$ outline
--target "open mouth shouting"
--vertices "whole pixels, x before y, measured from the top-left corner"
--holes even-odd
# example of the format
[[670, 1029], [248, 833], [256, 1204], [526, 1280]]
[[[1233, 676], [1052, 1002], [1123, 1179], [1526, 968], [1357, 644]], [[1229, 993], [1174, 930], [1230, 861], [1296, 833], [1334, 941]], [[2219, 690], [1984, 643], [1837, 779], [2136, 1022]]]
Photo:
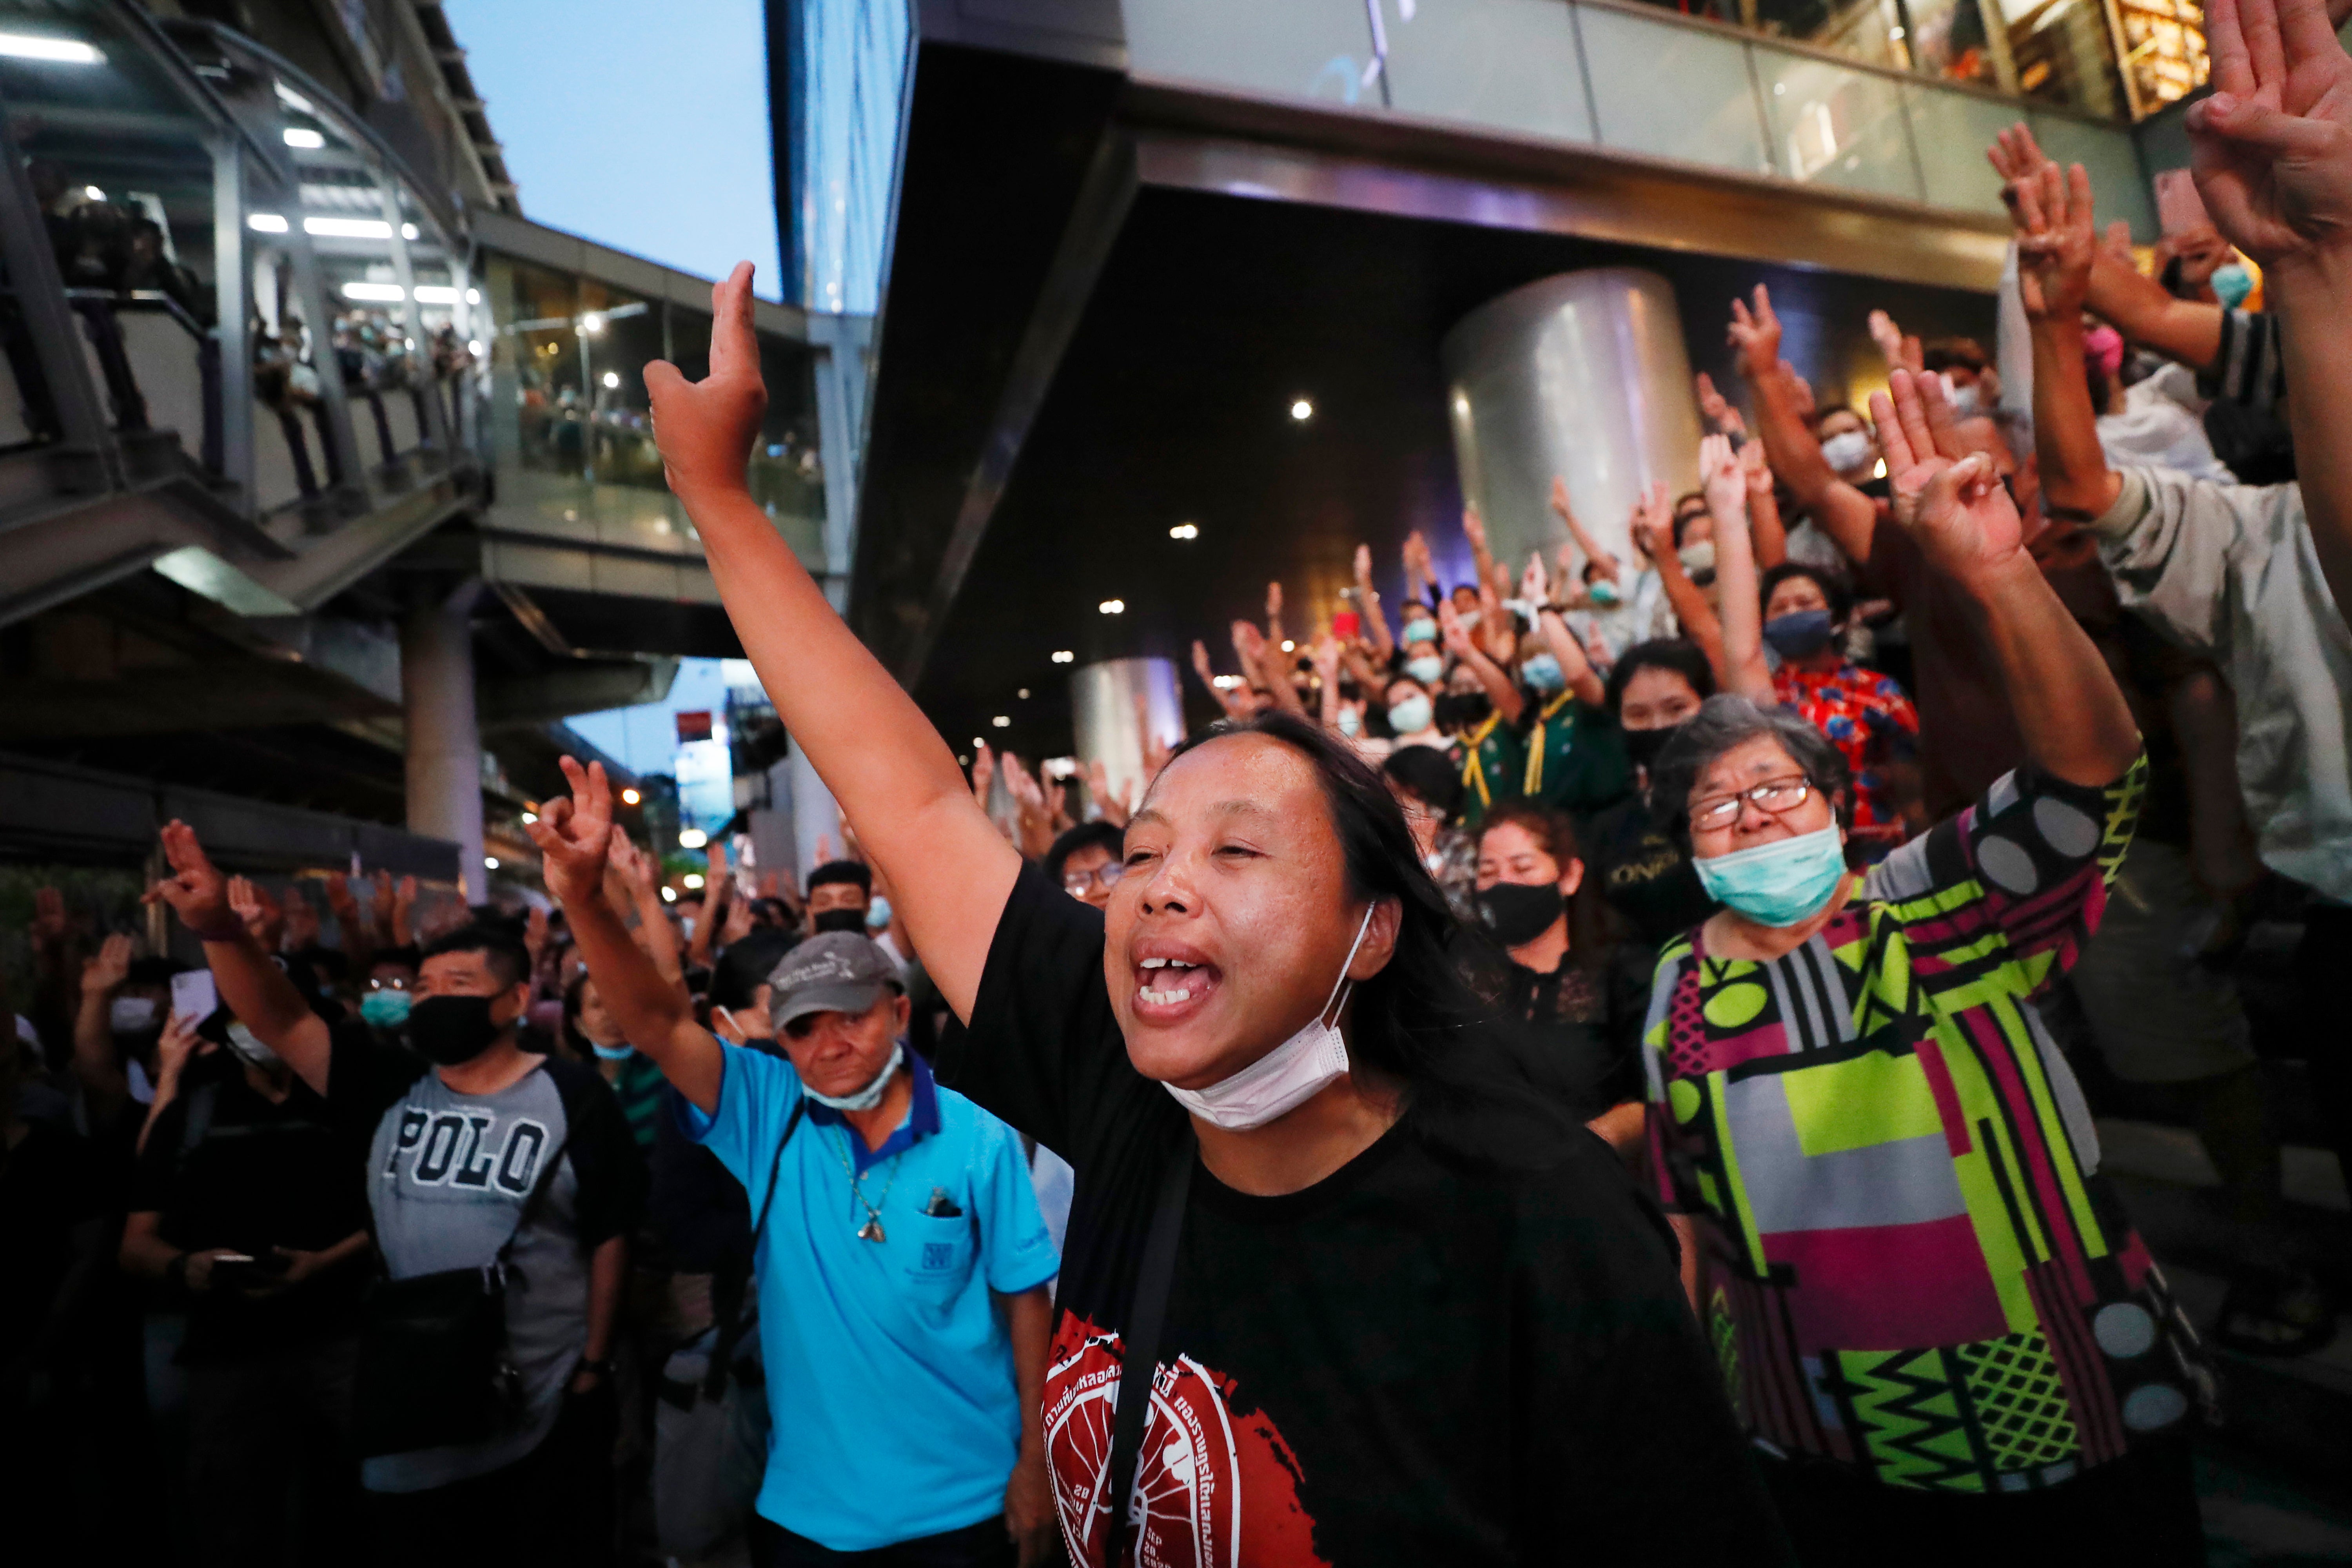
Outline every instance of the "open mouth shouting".
[[1196, 950], [1180, 943], [1155, 941], [1139, 943], [1133, 964], [1134, 984], [1133, 1013], [1138, 1021], [1158, 1025], [1170, 1024], [1189, 1016], [1202, 1007], [1222, 980], [1221, 972]]

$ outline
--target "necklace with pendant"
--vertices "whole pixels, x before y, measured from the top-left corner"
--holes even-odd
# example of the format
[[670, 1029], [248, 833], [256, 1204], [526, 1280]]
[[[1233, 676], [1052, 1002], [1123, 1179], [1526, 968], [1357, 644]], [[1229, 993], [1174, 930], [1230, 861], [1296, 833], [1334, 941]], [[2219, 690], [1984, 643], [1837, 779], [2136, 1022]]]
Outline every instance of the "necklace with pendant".
[[848, 1151], [849, 1129], [844, 1126], [843, 1148], [835, 1152], [850, 1179], [853, 1196], [865, 1210], [867, 1217], [855, 1233], [858, 1239], [878, 1244], [886, 1242], [886, 1234], [881, 1219], [881, 1206], [886, 1205], [898, 1173], [898, 1156], [893, 1154], [891, 1178], [878, 1202], [868, 1202], [862, 1191], [862, 1174], [856, 1170]]

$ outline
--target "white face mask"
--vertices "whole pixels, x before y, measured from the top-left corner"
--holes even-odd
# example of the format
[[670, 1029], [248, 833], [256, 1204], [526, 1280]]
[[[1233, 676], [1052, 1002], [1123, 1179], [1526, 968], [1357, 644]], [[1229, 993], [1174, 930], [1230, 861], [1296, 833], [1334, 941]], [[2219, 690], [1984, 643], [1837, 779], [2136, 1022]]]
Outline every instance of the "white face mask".
[[153, 1027], [157, 1021], [157, 1005], [153, 999], [146, 997], [124, 996], [113, 999], [110, 1005], [110, 1030], [114, 1034], [138, 1034]]
[[1871, 448], [1870, 437], [1861, 430], [1842, 432], [1821, 442], [1822, 458], [1832, 469], [1842, 474], [1853, 471], [1870, 461]]
[[842, 1097], [828, 1096], [804, 1085], [804, 1091], [814, 1102], [838, 1111], [861, 1112], [871, 1110], [880, 1103], [894, 1075], [904, 1062], [904, 1045], [894, 1043], [893, 1052], [887, 1063], [864, 1089], [852, 1095]]
[[233, 1051], [253, 1066], [266, 1068], [278, 1063], [281, 1059], [274, 1050], [251, 1032], [242, 1022], [233, 1021], [226, 1027], [227, 1042]]
[[1325, 1007], [1307, 1025], [1255, 1063], [1201, 1091], [1163, 1084], [1168, 1092], [1191, 1112], [1225, 1131], [1245, 1131], [1261, 1127], [1304, 1102], [1349, 1071], [1349, 1054], [1335, 1021], [1349, 985], [1347, 973], [1367, 931], [1372, 907], [1369, 907]]

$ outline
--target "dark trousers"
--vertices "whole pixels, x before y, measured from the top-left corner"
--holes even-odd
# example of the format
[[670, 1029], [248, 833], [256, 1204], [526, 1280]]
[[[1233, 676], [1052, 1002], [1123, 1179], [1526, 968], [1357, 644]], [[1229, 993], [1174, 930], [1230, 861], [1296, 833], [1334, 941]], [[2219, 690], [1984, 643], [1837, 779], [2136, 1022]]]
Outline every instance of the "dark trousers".
[[351, 1443], [356, 1337], [344, 1335], [217, 1364], [198, 1364], [184, 1369], [188, 1445], [187, 1533], [190, 1561], [248, 1568], [347, 1562], [359, 1527], [359, 1478]]
[[2202, 1568], [2206, 1559], [2189, 1443], [2175, 1438], [2099, 1466], [2060, 1486], [2021, 1494], [1970, 1495], [1883, 1486], [1833, 1462], [1759, 1459], [1759, 1468], [1778, 1508], [1801, 1568], [1885, 1568], [1892, 1562], [1914, 1568], [1982, 1568], [2001, 1563], [2116, 1563], [2137, 1568]]
[[823, 1565], [858, 1564], [875, 1568], [1013, 1568], [1018, 1558], [1001, 1515], [965, 1528], [866, 1551], [835, 1552], [760, 1517], [753, 1520], [751, 1546], [754, 1568], [819, 1568]]
[[386, 1568], [413, 1568], [420, 1563], [447, 1568], [608, 1568], [614, 1561], [614, 1478], [612, 1460], [615, 1434], [615, 1404], [607, 1382], [587, 1394], [566, 1396], [557, 1423], [539, 1447], [520, 1460], [488, 1474], [417, 1493], [368, 1493], [376, 1558]]
[[2346, 1041], [2341, 998], [2344, 977], [2352, 962], [2352, 907], [2315, 903], [2308, 908], [2305, 931], [2294, 961], [2299, 1030], [2306, 1056], [2306, 1068], [2312, 1099], [2326, 1138], [2348, 1183], [2352, 1181], [2352, 1046]]

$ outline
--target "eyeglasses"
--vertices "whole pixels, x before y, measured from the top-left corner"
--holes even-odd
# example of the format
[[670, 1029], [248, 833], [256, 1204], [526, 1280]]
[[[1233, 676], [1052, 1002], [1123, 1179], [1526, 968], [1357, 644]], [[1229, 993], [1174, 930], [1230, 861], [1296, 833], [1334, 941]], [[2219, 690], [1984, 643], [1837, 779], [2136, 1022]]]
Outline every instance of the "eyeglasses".
[[1114, 888], [1123, 877], [1125, 867], [1122, 861], [1109, 860], [1091, 871], [1066, 870], [1063, 876], [1063, 886], [1071, 896], [1082, 898], [1091, 886], [1099, 885], [1106, 892]]
[[1762, 782], [1746, 789], [1702, 800], [1689, 808], [1688, 819], [1695, 831], [1728, 827], [1738, 820], [1744, 805], [1750, 803], [1777, 816], [1801, 805], [1812, 791], [1812, 781], [1801, 774]]

